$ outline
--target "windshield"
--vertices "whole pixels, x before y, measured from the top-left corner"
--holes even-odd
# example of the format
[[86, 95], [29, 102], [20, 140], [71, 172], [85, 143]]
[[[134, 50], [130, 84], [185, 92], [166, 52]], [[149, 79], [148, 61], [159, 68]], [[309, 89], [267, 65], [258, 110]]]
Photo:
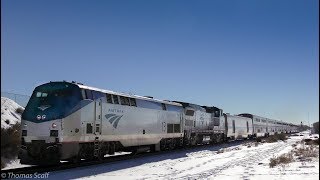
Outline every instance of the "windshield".
[[81, 95], [79, 87], [73, 84], [65, 82], [52, 82], [36, 87], [30, 99], [22, 116], [23, 119], [26, 120], [40, 122], [56, 119], [59, 119], [64, 117], [71, 113], [73, 108], [81, 101]]

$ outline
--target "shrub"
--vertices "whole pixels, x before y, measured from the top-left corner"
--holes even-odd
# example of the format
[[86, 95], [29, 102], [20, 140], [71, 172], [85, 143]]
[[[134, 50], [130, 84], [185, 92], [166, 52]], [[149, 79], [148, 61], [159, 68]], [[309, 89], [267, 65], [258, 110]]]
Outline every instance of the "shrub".
[[313, 141], [314, 146], [315, 145], [319, 145], [319, 138], [314, 140]]
[[5, 129], [1, 128], [1, 157], [4, 157], [10, 159], [17, 156], [19, 150], [19, 146], [21, 142], [20, 131], [20, 123], [16, 123], [11, 127], [7, 129]]
[[282, 133], [281, 134], [277, 134], [276, 137], [278, 139], [283, 141], [287, 140], [286, 134]]
[[275, 136], [276, 135], [271, 135], [273, 136], [268, 136], [270, 137], [266, 138], [266, 142], [270, 143], [277, 142], [277, 140]]
[[269, 167], [273, 168], [274, 167], [278, 164], [278, 162], [277, 158], [271, 158], [270, 160]]
[[266, 142], [270, 143], [277, 142], [279, 140], [285, 141], [287, 138], [285, 134], [283, 133], [279, 133], [281, 134], [275, 134], [270, 136], [265, 139], [266, 141]]
[[319, 153], [318, 148], [314, 145], [309, 145], [311, 146], [307, 146], [293, 150], [293, 151], [295, 155], [300, 157], [301, 158], [314, 157], [318, 157]]
[[21, 115], [24, 111], [25, 110], [21, 107], [20, 107], [16, 109], [16, 113], [20, 114]]
[[305, 141], [306, 143], [306, 145], [319, 145], [319, 139], [317, 139], [313, 140]]
[[293, 157], [292, 153], [287, 153], [285, 154], [280, 155], [282, 156], [271, 158], [270, 160], [269, 167], [273, 168], [274, 167], [278, 165], [279, 164], [287, 164], [291, 162], [293, 162]]
[[312, 141], [312, 139], [307, 138], [303, 140], [305, 141], [303, 142], [306, 142], [307, 143]]
[[319, 134], [319, 121], [313, 124], [314, 133], [315, 132], [317, 134]]

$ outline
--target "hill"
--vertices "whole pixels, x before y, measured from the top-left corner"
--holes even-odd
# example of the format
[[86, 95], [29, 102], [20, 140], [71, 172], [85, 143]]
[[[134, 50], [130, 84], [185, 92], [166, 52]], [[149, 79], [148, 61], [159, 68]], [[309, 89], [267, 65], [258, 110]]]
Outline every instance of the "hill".
[[17, 103], [10, 99], [5, 97], [1, 97], [1, 128], [6, 129], [21, 121], [21, 115], [24, 109], [23, 107], [17, 104]]

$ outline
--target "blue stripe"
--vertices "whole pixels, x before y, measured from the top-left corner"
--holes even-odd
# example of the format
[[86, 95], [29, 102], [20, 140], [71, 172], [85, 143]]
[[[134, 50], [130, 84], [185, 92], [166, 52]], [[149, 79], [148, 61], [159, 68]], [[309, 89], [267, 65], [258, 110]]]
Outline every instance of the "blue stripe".
[[111, 117], [117, 115], [115, 114], [107, 114], [105, 115], [106, 119], [107, 119]]
[[113, 126], [115, 129], [117, 126], [119, 121], [123, 115], [122, 115], [118, 117], [114, 123]]
[[109, 121], [112, 125], [113, 121], [117, 119], [119, 117], [117, 116], [113, 116]]

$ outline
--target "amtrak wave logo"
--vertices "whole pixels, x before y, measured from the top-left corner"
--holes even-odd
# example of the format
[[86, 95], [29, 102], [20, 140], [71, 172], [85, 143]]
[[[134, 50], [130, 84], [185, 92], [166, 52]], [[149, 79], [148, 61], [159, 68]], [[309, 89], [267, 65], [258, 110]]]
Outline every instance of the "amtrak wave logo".
[[111, 125], [112, 124], [114, 128], [117, 128], [118, 123], [122, 117], [124, 115], [119, 116], [121, 115], [111, 114], [107, 114], [105, 115], [106, 119], [110, 120], [109, 121]]

